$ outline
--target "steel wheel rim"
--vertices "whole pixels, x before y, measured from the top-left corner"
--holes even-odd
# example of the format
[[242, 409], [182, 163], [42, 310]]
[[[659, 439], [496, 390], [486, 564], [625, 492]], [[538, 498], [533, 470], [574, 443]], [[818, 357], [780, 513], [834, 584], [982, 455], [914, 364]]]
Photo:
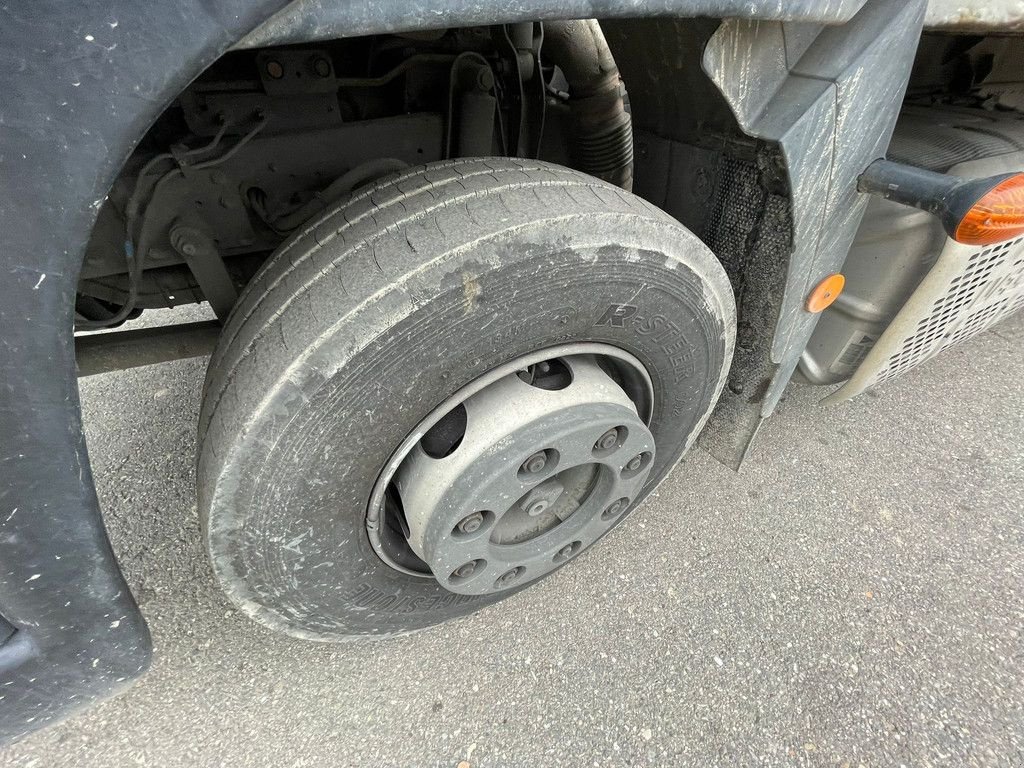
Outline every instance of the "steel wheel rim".
[[[643, 364], [633, 355], [617, 347], [599, 343], [580, 343], [554, 346], [522, 356], [497, 367], [468, 383], [427, 414], [407, 436], [390, 456], [374, 485], [366, 511], [365, 526], [370, 544], [377, 556], [389, 567], [404, 574], [435, 581], [435, 573], [408, 567], [397, 561], [382, 535], [382, 529], [387, 525], [386, 499], [400, 467], [431, 429], [456, 408], [497, 382], [517, 372], [549, 360], [591, 355], [613, 368], [618, 375], [617, 384], [636, 407], [636, 416], [645, 427], [649, 427], [654, 408], [654, 393], [652, 380]], [[562, 547], [553, 557], [560, 564], [571, 559], [583, 548], [573, 542]], [[622, 516], [628, 503], [612, 517], [616, 519], [609, 528]], [[407, 526], [403, 525], [402, 532], [408, 534]], [[644, 484], [648, 474], [644, 471]], [[634, 501], [637, 493], [628, 502]]]

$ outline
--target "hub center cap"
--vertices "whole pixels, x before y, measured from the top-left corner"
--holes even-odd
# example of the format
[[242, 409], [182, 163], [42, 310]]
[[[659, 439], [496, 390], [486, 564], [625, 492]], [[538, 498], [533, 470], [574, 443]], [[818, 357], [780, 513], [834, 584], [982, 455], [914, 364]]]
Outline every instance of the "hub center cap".
[[[439, 583], [455, 593], [481, 595], [509, 589], [540, 578], [592, 544], [619, 520], [648, 478], [655, 452], [654, 438], [626, 393], [591, 355], [573, 355], [538, 364], [529, 370], [505, 375], [466, 398], [450, 416], [440, 420], [403, 460], [393, 478], [408, 522], [408, 545], [428, 566]], [[447, 443], [431, 438], [447, 434]], [[463, 432], [451, 426], [465, 424]]]

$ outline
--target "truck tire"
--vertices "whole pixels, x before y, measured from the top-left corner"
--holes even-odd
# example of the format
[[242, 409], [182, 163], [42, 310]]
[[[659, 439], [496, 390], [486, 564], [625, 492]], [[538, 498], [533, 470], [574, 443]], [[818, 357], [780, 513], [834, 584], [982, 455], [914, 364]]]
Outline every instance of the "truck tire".
[[[580, 173], [536, 160], [466, 159], [407, 170], [354, 193], [285, 243], [251, 282], [233, 311], [209, 365], [201, 410], [197, 477], [200, 518], [213, 568], [229, 598], [254, 619], [295, 636], [323, 641], [404, 633], [476, 611], [553, 572], [612, 527], [665, 477], [699, 433], [723, 386], [734, 343], [735, 312], [731, 288], [721, 265], [695, 235], [661, 211], [630, 193]], [[479, 474], [498, 476], [511, 511], [490, 508], [455, 522], [450, 516], [490, 482]], [[538, 468], [542, 486], [523, 479], [524, 499], [509, 497], [515, 476]], [[472, 546], [488, 554], [448, 572], [451, 563]], [[543, 447], [548, 423], [565, 456]], [[422, 476], [445, 466], [451, 487]], [[566, 459], [584, 443], [595, 459]], [[464, 476], [450, 468], [461, 461], [473, 470]], [[541, 446], [540, 455], [521, 455], [527, 445]]]

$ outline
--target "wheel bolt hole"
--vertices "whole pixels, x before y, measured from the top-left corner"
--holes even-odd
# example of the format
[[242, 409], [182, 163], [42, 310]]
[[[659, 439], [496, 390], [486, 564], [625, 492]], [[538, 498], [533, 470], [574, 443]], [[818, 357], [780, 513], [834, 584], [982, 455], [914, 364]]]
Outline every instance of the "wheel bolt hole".
[[645, 470], [649, 465], [654, 456], [649, 452], [644, 452], [631, 458], [624, 466], [622, 472], [622, 477], [628, 479], [636, 476]]
[[606, 521], [614, 519], [623, 513], [629, 505], [630, 501], [628, 498], [623, 497], [616, 500], [609, 505], [602, 514], [601, 519]]
[[556, 552], [553, 558], [553, 562], [557, 563], [564, 562], [577, 554], [582, 548], [582, 541], [575, 541], [564, 546]]
[[495, 516], [493, 512], [489, 511], [480, 511], [469, 514], [455, 525], [452, 531], [452, 537], [463, 539], [471, 538], [490, 526], [495, 521]]
[[537, 452], [531, 455], [523, 462], [518, 471], [518, 475], [521, 480], [529, 482], [537, 479], [551, 472], [557, 466], [559, 455], [555, 449], [546, 449]]
[[486, 561], [482, 559], [475, 559], [464, 564], [455, 569], [449, 576], [449, 581], [454, 582], [466, 581], [481, 572], [486, 566]]
[[624, 426], [618, 426], [607, 430], [596, 440], [592, 448], [592, 452], [595, 457], [603, 458], [610, 455], [622, 447], [628, 436], [628, 429]]
[[508, 587], [515, 583], [525, 571], [525, 567], [521, 566], [516, 566], [516, 567], [499, 576], [495, 583], [495, 589], [503, 589]]

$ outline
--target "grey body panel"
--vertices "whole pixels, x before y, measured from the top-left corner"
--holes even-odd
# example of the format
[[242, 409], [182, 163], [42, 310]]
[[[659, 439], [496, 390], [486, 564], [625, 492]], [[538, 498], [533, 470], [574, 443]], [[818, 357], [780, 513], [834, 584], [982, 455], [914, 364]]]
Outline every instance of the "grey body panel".
[[870, 0], [851, 22], [840, 27], [778, 22], [766, 23], [727, 19], [712, 38], [704, 54], [704, 67], [728, 101], [743, 131], [779, 146], [791, 189], [792, 237], [783, 293], [778, 302], [778, 315], [770, 343], [763, 337], [757, 347], [766, 360], [749, 368], [754, 379], [740, 385], [743, 394], [726, 394], [718, 411], [716, 431], [727, 438], [707, 443], [718, 458], [735, 467], [740, 464], [761, 421], [772, 413], [794, 372], [819, 317], [804, 310], [805, 297], [816, 283], [841, 268], [868, 201], [856, 188], [857, 177], [870, 162], [884, 155], [901, 105], [923, 21], [925, 6], [923, 0], [900, 2]]

